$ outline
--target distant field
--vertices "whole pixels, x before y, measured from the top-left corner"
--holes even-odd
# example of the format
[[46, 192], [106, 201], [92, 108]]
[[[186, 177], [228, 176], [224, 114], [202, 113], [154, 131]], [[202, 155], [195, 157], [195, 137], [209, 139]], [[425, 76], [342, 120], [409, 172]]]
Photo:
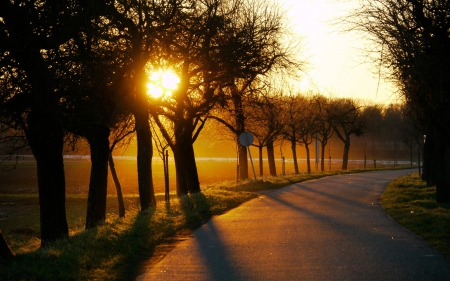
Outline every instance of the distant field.
[[[20, 158], [17, 163], [13, 160], [4, 162], [0, 164], [0, 194], [32, 194], [37, 193], [36, 163], [31, 156], [24, 158]], [[225, 181], [236, 181], [236, 160], [229, 158], [201, 158], [197, 160], [197, 164], [201, 185], [207, 185], [213, 183]], [[89, 181], [90, 169], [90, 160], [86, 157], [77, 159], [65, 159], [66, 189], [67, 194], [87, 194]], [[137, 183], [136, 160], [130, 157], [117, 157], [115, 161], [116, 168], [122, 188], [124, 194], [137, 194]], [[164, 193], [163, 165], [161, 160], [156, 158], [153, 162], [153, 177], [155, 193]], [[172, 191], [175, 189], [175, 170], [173, 161], [169, 161], [170, 187]], [[294, 172], [293, 163], [291, 160], [286, 160], [285, 169], [286, 174], [291, 174]], [[349, 169], [363, 168], [363, 161], [349, 161]], [[108, 194], [115, 195], [116, 191], [111, 177], [108, 184]], [[338, 160], [332, 160], [332, 170], [340, 170], [342, 163]], [[306, 172], [306, 160], [302, 159], [299, 162], [300, 172]], [[392, 163], [378, 161], [376, 167], [389, 166], [393, 166]], [[282, 164], [280, 158], [277, 161], [277, 173], [282, 174]], [[255, 169], [257, 177], [259, 177], [259, 161], [254, 161]], [[264, 162], [264, 174], [269, 176], [268, 166], [267, 162]], [[373, 168], [373, 161], [367, 161], [367, 168]], [[325, 168], [329, 171], [329, 162], [327, 158]], [[249, 161], [249, 172], [252, 177], [253, 173]], [[315, 171], [315, 163], [311, 162], [312, 171]]]

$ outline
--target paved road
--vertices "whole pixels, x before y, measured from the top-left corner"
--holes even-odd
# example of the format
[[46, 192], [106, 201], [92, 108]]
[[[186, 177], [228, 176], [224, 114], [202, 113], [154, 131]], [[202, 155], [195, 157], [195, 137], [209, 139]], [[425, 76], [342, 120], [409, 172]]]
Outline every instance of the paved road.
[[372, 172], [334, 176], [291, 185], [279, 190], [266, 192], [257, 199], [248, 202], [224, 215], [216, 217], [193, 233], [193, 237], [182, 242], [155, 266], [139, 276], [138, 280], [297, 280], [450, 280], [450, 261], [434, 250], [419, 237], [399, 225], [387, 216], [380, 205], [380, 196], [388, 182], [411, 171], [394, 171]]

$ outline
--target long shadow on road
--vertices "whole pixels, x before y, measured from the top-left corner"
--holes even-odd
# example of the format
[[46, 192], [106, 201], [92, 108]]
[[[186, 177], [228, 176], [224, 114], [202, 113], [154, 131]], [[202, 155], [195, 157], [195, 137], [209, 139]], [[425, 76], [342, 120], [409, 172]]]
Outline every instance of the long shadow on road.
[[408, 231], [389, 218], [379, 204], [380, 197], [387, 183], [396, 177], [401, 176], [403, 172], [377, 172], [329, 177], [291, 185], [282, 189], [263, 193], [259, 198], [242, 205], [226, 214], [213, 219], [194, 232], [193, 238], [181, 243], [157, 265], [139, 280], [340, 280], [450, 280], [450, 262], [424, 242], [421, 238]]

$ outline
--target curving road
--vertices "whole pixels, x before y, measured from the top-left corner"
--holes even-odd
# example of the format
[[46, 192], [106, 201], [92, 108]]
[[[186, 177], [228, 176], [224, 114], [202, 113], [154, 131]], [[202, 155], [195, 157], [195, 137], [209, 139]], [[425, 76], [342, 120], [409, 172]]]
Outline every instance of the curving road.
[[380, 197], [386, 185], [393, 179], [406, 174], [412, 170], [372, 172], [333, 176], [291, 185], [279, 190], [266, 192], [257, 199], [250, 201], [223, 215], [214, 218], [193, 233], [193, 237], [182, 242], [154, 267], [146, 269], [137, 280], [271, 280], [434, 280], [450, 280], [450, 262], [416, 235], [405, 229], [388, 217], [380, 205]]

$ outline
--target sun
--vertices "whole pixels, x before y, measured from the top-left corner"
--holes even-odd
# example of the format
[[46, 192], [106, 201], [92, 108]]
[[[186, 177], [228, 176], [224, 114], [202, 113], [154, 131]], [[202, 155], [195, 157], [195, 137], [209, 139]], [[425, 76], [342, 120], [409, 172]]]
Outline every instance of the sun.
[[173, 91], [177, 89], [179, 82], [180, 84], [180, 79], [177, 74], [170, 70], [161, 70], [153, 72], [149, 75], [149, 82], [147, 85], [148, 90], [147, 94], [155, 98], [158, 98], [164, 96], [171, 96]]

